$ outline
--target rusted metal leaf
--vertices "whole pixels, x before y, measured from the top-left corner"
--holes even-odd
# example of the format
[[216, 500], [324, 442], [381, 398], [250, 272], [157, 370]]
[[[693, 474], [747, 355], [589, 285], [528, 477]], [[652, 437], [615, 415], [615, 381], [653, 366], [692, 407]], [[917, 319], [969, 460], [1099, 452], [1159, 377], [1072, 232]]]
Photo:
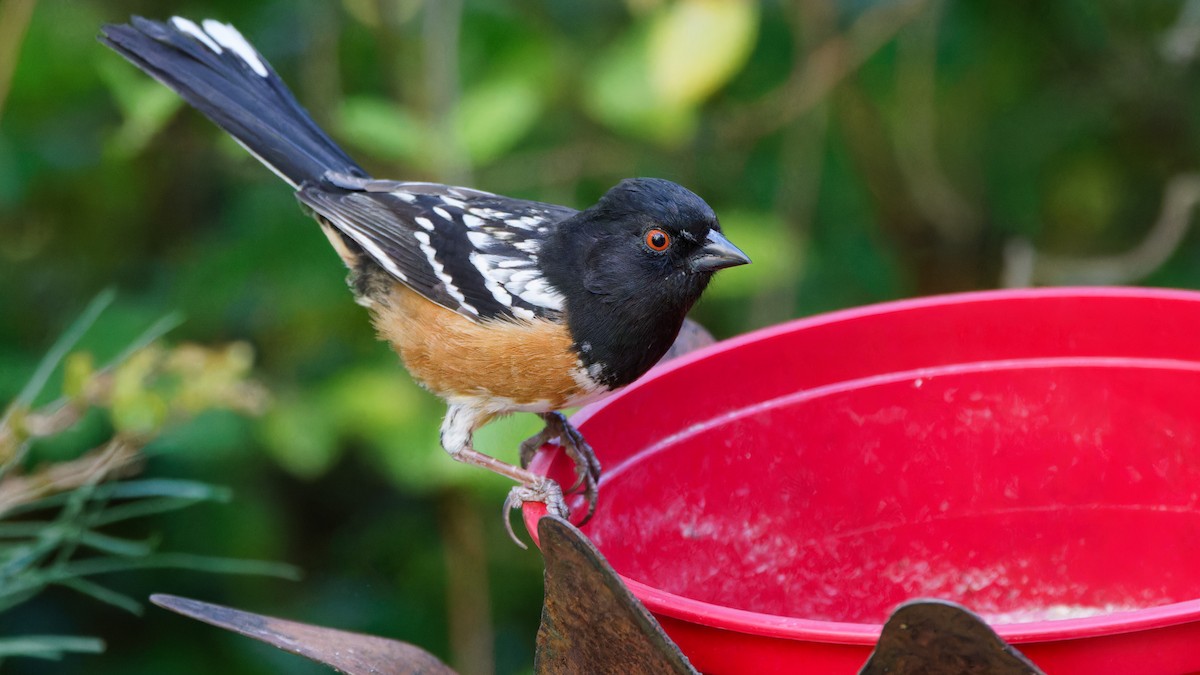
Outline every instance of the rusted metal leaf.
[[595, 547], [578, 529], [562, 518], [545, 516], [538, 523], [540, 545], [545, 559], [545, 600], [535, 659], [535, 672], [541, 675], [589, 673], [671, 673], [697, 675], [696, 671], [647, 610], [631, 593]]
[[[569, 675], [583, 673], [699, 675], [645, 607], [635, 598], [591, 542], [577, 528], [562, 518], [545, 516], [537, 524], [545, 565], [545, 597], [534, 665], [537, 675]], [[886, 622], [878, 645], [858, 675], [1045, 675], [997, 635], [979, 617], [951, 602], [918, 599], [900, 606]], [[151, 600], [161, 607], [264, 642], [351, 675], [454, 675], [454, 671], [428, 652], [408, 643], [279, 619], [170, 595], [152, 595]], [[795, 672], [805, 672], [805, 663], [794, 663]]]
[[861, 675], [1045, 675], [1014, 648], [1006, 643], [980, 618], [959, 605], [941, 600], [916, 600], [901, 605], [888, 620], [872, 656], [860, 671]]
[[456, 675], [454, 671], [431, 654], [413, 645], [388, 639], [316, 626], [252, 613], [171, 595], [155, 594], [150, 600], [159, 606], [189, 617], [256, 639], [289, 652], [300, 655], [349, 675]]

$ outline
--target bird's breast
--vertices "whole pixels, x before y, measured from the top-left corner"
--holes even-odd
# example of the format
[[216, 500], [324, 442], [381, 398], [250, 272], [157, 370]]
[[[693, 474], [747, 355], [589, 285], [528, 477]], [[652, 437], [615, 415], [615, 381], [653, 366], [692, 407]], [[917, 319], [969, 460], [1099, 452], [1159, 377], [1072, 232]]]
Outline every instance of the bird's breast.
[[573, 343], [567, 325], [547, 320], [517, 321], [501, 320], [477, 322], [432, 302], [400, 283], [393, 283], [386, 296], [371, 307], [375, 329], [398, 352], [412, 376], [432, 392], [448, 400], [484, 399], [495, 412], [527, 411], [536, 412], [556, 410], [597, 398], [608, 390], [596, 382], [573, 349]]

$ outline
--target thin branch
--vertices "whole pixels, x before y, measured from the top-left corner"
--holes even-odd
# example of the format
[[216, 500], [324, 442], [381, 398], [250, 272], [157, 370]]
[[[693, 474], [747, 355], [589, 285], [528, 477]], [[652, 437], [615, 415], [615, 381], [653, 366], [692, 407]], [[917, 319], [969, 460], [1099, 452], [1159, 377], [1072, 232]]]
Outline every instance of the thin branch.
[[937, 33], [945, 5], [944, 0], [933, 0], [929, 8], [898, 40], [896, 76], [896, 93], [900, 112], [893, 134], [894, 150], [898, 167], [915, 206], [925, 219], [934, 226], [941, 238], [953, 241], [964, 241], [977, 232], [981, 224], [981, 215], [957, 191], [942, 168], [937, 151], [937, 114], [935, 105]]
[[494, 633], [492, 626], [485, 532], [478, 506], [464, 490], [449, 490], [441, 500], [440, 528], [447, 579], [447, 609], [451, 650], [456, 671], [471, 675], [491, 675], [494, 671]]
[[844, 33], [830, 38], [811, 52], [802, 64], [797, 64], [786, 83], [752, 104], [730, 121], [727, 132], [732, 139], [743, 141], [771, 134], [807, 113], [825, 100], [836, 86], [896, 36], [902, 29], [919, 16], [928, 4], [928, 0], [900, 0], [880, 4], [860, 15]]
[[423, 32], [425, 82], [428, 94], [428, 120], [434, 139], [430, 149], [439, 179], [454, 184], [472, 184], [471, 165], [454, 126], [454, 114], [460, 99], [459, 47], [463, 7], [462, 0], [439, 0], [425, 4]]
[[1036, 284], [1051, 285], [1096, 285], [1127, 284], [1148, 276], [1168, 260], [1182, 242], [1190, 226], [1192, 212], [1200, 201], [1200, 174], [1188, 173], [1174, 176], [1168, 181], [1164, 190], [1163, 205], [1157, 220], [1141, 243], [1126, 252], [1110, 256], [1081, 257], [1059, 256], [1037, 252], [1028, 242], [1021, 240], [1011, 242], [1005, 253], [1005, 264], [1002, 282], [1009, 287], [1022, 287]]
[[1179, 14], [1174, 24], [1162, 36], [1160, 44], [1160, 53], [1167, 62], [1181, 65], [1185, 65], [1195, 60], [1200, 50], [1200, 0], [1188, 0], [1181, 5]]
[[140, 458], [137, 447], [120, 436], [73, 460], [50, 464], [44, 468], [24, 476], [10, 475], [0, 483], [0, 516], [13, 508], [55, 494], [69, 491], [88, 485], [92, 485], [129, 473]]

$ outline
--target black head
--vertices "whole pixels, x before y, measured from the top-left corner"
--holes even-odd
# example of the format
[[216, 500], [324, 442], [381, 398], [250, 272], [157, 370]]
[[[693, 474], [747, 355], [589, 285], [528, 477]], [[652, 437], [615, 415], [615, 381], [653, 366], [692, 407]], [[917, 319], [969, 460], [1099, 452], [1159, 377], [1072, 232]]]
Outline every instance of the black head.
[[657, 178], [626, 179], [606, 193], [597, 204], [561, 224], [542, 251], [542, 264], [549, 281], [565, 295], [568, 320], [583, 360], [599, 363], [611, 386], [621, 386], [641, 375], [670, 347], [685, 316], [718, 269], [749, 263], [749, 258], [723, 236], [716, 214], [701, 198], [678, 184]]
[[681, 299], [690, 298], [693, 304], [716, 270], [750, 262], [750, 258], [727, 240], [712, 208], [693, 192], [681, 185], [657, 178], [633, 178], [622, 181], [582, 215], [580, 231], [604, 239], [604, 245], [593, 248], [590, 267], [596, 272], [614, 267], [622, 269], [632, 277], [627, 280], [613, 280], [631, 292], [646, 291], [646, 285], [663, 286], [659, 292]]

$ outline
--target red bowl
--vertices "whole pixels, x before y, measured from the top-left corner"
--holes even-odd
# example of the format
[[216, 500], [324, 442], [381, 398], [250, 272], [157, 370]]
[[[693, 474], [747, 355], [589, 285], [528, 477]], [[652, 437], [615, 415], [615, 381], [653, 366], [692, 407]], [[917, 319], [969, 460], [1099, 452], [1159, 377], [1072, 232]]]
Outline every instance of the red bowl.
[[[854, 673], [865, 663], [889, 612], [906, 598], [935, 597], [959, 602], [978, 613], [1048, 673], [1136, 672], [1148, 675], [1200, 672], [1200, 293], [1167, 290], [1093, 288], [982, 292], [890, 303], [804, 319], [731, 339], [659, 367], [638, 382], [573, 418], [605, 466], [598, 512], [584, 530], [700, 671], [713, 674], [789, 672]], [[549, 446], [535, 458], [534, 469], [567, 480], [571, 463]], [[534, 536], [541, 505], [529, 506], [524, 520]]]

